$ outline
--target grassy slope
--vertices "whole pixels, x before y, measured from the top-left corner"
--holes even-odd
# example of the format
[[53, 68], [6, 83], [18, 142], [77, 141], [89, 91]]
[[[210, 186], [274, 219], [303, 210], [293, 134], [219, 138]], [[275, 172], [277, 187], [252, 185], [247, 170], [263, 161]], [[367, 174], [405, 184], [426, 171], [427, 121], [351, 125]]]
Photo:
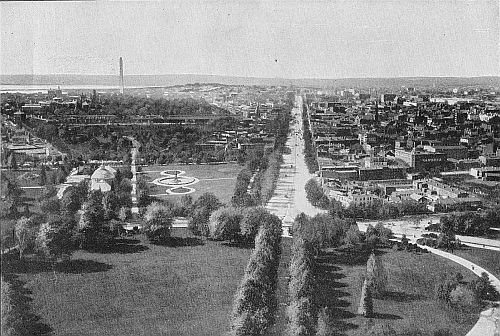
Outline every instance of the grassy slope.
[[[453, 312], [439, 305], [433, 298], [435, 284], [441, 274], [453, 272], [462, 272], [466, 281], [474, 279], [475, 275], [455, 263], [431, 254], [418, 255], [402, 251], [387, 250], [383, 257], [389, 280], [390, 299], [374, 300], [374, 307], [377, 314], [372, 323], [384, 323], [391, 324], [398, 331], [408, 328], [416, 327], [428, 334], [440, 328], [447, 328], [455, 335], [465, 335], [478, 319], [478, 312], [472, 312], [466, 315]], [[361, 336], [365, 334], [363, 330], [369, 320], [356, 315], [364, 273], [366, 268], [366, 258], [360, 260], [357, 264], [353, 265], [331, 254], [320, 257], [319, 273], [323, 274], [318, 278], [319, 286], [318, 301], [325, 305], [331, 307], [335, 335], [356, 336]], [[280, 280], [278, 296], [280, 305], [276, 323], [270, 335], [286, 335], [286, 305], [288, 301], [288, 274], [290, 239], [285, 239], [283, 244], [284, 248], [280, 268]]]
[[[122, 245], [122, 253], [97, 254], [79, 251], [72, 258], [74, 264], [82, 263], [86, 266], [74, 271], [60, 271], [53, 274], [49, 268], [20, 274], [19, 278], [33, 294], [32, 309], [54, 330], [56, 335], [217, 335], [228, 329], [233, 296], [241, 279], [251, 250], [224, 246], [218, 243], [210, 242], [200, 245], [172, 247], [151, 245], [144, 242], [131, 242], [135, 244]], [[197, 243], [194, 239], [189, 243]]]
[[[388, 275], [390, 298], [382, 300], [374, 300], [375, 322], [392, 324], [395, 329], [399, 331], [416, 326], [423, 331], [430, 333], [439, 328], [448, 328], [455, 335], [465, 335], [479, 317], [474, 312], [469, 315], [458, 315], [441, 306], [433, 299], [434, 287], [441, 274], [460, 272], [464, 275], [466, 281], [473, 279], [474, 275], [457, 264], [434, 255], [428, 254], [418, 255], [402, 251], [389, 251], [382, 256]], [[359, 303], [361, 288], [366, 266], [364, 262], [354, 266], [346, 265], [339, 265], [342, 269], [336, 272], [338, 279], [333, 283], [338, 286], [340, 295], [344, 296], [338, 302], [333, 304], [337, 307], [342, 318], [337, 319], [339, 328], [348, 336], [363, 335], [363, 327], [368, 323], [367, 319], [355, 315]]]

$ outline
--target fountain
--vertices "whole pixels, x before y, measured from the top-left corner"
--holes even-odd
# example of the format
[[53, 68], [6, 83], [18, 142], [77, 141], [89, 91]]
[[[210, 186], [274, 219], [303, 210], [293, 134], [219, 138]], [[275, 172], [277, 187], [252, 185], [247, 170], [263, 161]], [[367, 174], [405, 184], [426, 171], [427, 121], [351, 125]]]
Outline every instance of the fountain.
[[189, 186], [198, 183], [199, 181], [197, 178], [185, 176], [184, 177], [185, 171], [175, 170], [167, 170], [162, 172], [159, 174], [165, 176], [160, 178], [155, 179], [152, 183], [161, 186], [169, 187], [166, 191], [167, 194], [176, 195], [188, 194], [196, 191], [194, 189], [187, 186]]

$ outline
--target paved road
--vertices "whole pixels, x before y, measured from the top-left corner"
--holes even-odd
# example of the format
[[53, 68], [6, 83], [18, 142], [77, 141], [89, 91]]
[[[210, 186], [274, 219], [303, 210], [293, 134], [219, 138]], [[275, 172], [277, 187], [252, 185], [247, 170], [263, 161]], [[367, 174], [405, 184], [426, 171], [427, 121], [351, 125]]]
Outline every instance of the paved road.
[[268, 210], [282, 219], [285, 236], [288, 232], [288, 229], [292, 224], [295, 217], [302, 212], [312, 216], [324, 211], [311, 205], [306, 197], [305, 190], [305, 183], [315, 175], [309, 173], [307, 166], [304, 159], [304, 145], [302, 123], [302, 96], [296, 96], [296, 103], [298, 107], [292, 109], [292, 121], [291, 130], [287, 139], [286, 146], [291, 150], [291, 154], [284, 154], [279, 176], [274, 194], [266, 206]]

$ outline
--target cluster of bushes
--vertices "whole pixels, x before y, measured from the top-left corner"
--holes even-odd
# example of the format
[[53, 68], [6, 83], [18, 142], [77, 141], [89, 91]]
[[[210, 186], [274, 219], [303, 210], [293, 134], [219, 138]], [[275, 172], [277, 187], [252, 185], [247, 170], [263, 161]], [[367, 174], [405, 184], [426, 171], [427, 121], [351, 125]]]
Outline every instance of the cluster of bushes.
[[434, 233], [424, 234], [423, 233], [422, 238], [417, 239], [417, 244], [428, 246], [434, 248], [438, 248], [453, 252], [453, 251], [462, 247], [461, 243], [459, 239], [455, 237], [453, 233], [448, 232], [446, 233], [440, 233], [439, 235]]
[[425, 205], [413, 200], [405, 200], [396, 203], [388, 202], [384, 202], [381, 200], [376, 200], [369, 205], [351, 204], [346, 210], [347, 215], [355, 218], [374, 219], [385, 219], [396, 218], [408, 215], [416, 215], [428, 213], [428, 210]]
[[311, 243], [314, 248], [318, 251], [323, 248], [340, 247], [366, 249], [373, 249], [379, 246], [385, 247], [391, 245], [390, 240], [393, 236], [391, 230], [385, 227], [380, 222], [374, 226], [369, 225], [365, 234], [360, 231], [356, 222], [353, 218], [345, 217], [340, 217], [334, 212], [316, 214], [314, 217], [309, 217], [303, 213], [299, 214], [295, 219], [292, 232], [293, 235], [298, 234], [305, 240]]
[[314, 249], [311, 243], [302, 238], [299, 233], [293, 236], [292, 255], [290, 265], [290, 273], [289, 292], [290, 302], [287, 312], [289, 323], [289, 335], [304, 336], [311, 336], [316, 334], [318, 322], [318, 310], [314, 301], [316, 283], [314, 273]]
[[435, 299], [445, 304], [457, 309], [465, 309], [478, 308], [481, 304], [483, 300], [494, 300], [498, 298], [498, 294], [490, 282], [488, 275], [484, 273], [479, 277], [468, 283], [463, 283], [463, 277], [461, 273], [454, 273], [456, 274], [443, 275], [439, 280], [435, 286]]
[[309, 217], [302, 212], [295, 219], [292, 232], [293, 235], [300, 235], [300, 237], [311, 244], [317, 252], [322, 248], [343, 246], [354, 247], [361, 243], [363, 236], [354, 220], [350, 218], [341, 218], [330, 213], [326, 214], [318, 214], [313, 217]]
[[496, 227], [500, 226], [500, 208], [494, 208], [484, 212], [474, 212], [454, 213], [442, 216], [440, 219], [440, 232], [451, 232], [455, 234], [473, 236], [480, 236], [486, 234], [491, 227]]
[[231, 326], [231, 335], [237, 335], [241, 336], [250, 335], [265, 335], [269, 327], [273, 324], [275, 313], [277, 309], [277, 302], [276, 291], [278, 280], [278, 270], [281, 251], [280, 243], [281, 241], [281, 222], [278, 217], [268, 213], [262, 220], [258, 234], [255, 240], [255, 247], [245, 271], [245, 274], [237, 292], [234, 302], [233, 312]]
[[[420, 244], [421, 240], [417, 240], [417, 243], [411, 243], [409, 239], [407, 238], [405, 234], [403, 234], [401, 240], [392, 245], [394, 250], [411, 252], [422, 253], [426, 253], [430, 252], [427, 249], [418, 247], [418, 244], [422, 245], [426, 245], [424, 244]], [[428, 238], [423, 238], [426, 239]]]
[[303, 126], [304, 149], [305, 161], [310, 173], [314, 173], [319, 170], [317, 159], [317, 154], [315, 146], [313, 143], [312, 135], [310, 131], [308, 114], [307, 113], [307, 107], [308, 106], [304, 105], [302, 114]]
[[217, 240], [225, 240], [237, 243], [252, 243], [256, 236], [261, 225], [269, 221], [272, 215], [262, 207], [237, 208], [233, 207], [221, 207], [213, 212], [210, 217], [209, 226], [210, 238]]

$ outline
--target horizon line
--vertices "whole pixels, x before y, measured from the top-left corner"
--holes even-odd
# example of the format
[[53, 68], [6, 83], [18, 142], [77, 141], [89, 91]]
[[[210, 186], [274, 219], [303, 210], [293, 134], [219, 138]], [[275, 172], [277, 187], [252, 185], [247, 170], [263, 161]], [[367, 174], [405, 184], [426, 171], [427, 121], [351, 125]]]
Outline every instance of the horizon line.
[[[268, 77], [232, 75], [208, 74], [184, 73], [170, 73], [168, 74], [124, 74], [124, 77], [131, 76], [199, 76], [222, 77], [237, 78], [281, 80], [338, 80], [361, 79], [399, 79], [422, 78], [431, 78], [435, 79], [446, 78], [500, 78], [500, 75], [465, 75], [458, 76], [448, 75], [439, 75], [435, 76], [429, 75], [403, 76], [399, 76], [377, 77], [375, 76], [369, 77], [297, 77], [293, 78], [289, 77]], [[0, 74], [1, 77], [12, 76], [114, 76], [119, 77], [119, 74], [97, 74], [54, 73], [50, 74]]]

